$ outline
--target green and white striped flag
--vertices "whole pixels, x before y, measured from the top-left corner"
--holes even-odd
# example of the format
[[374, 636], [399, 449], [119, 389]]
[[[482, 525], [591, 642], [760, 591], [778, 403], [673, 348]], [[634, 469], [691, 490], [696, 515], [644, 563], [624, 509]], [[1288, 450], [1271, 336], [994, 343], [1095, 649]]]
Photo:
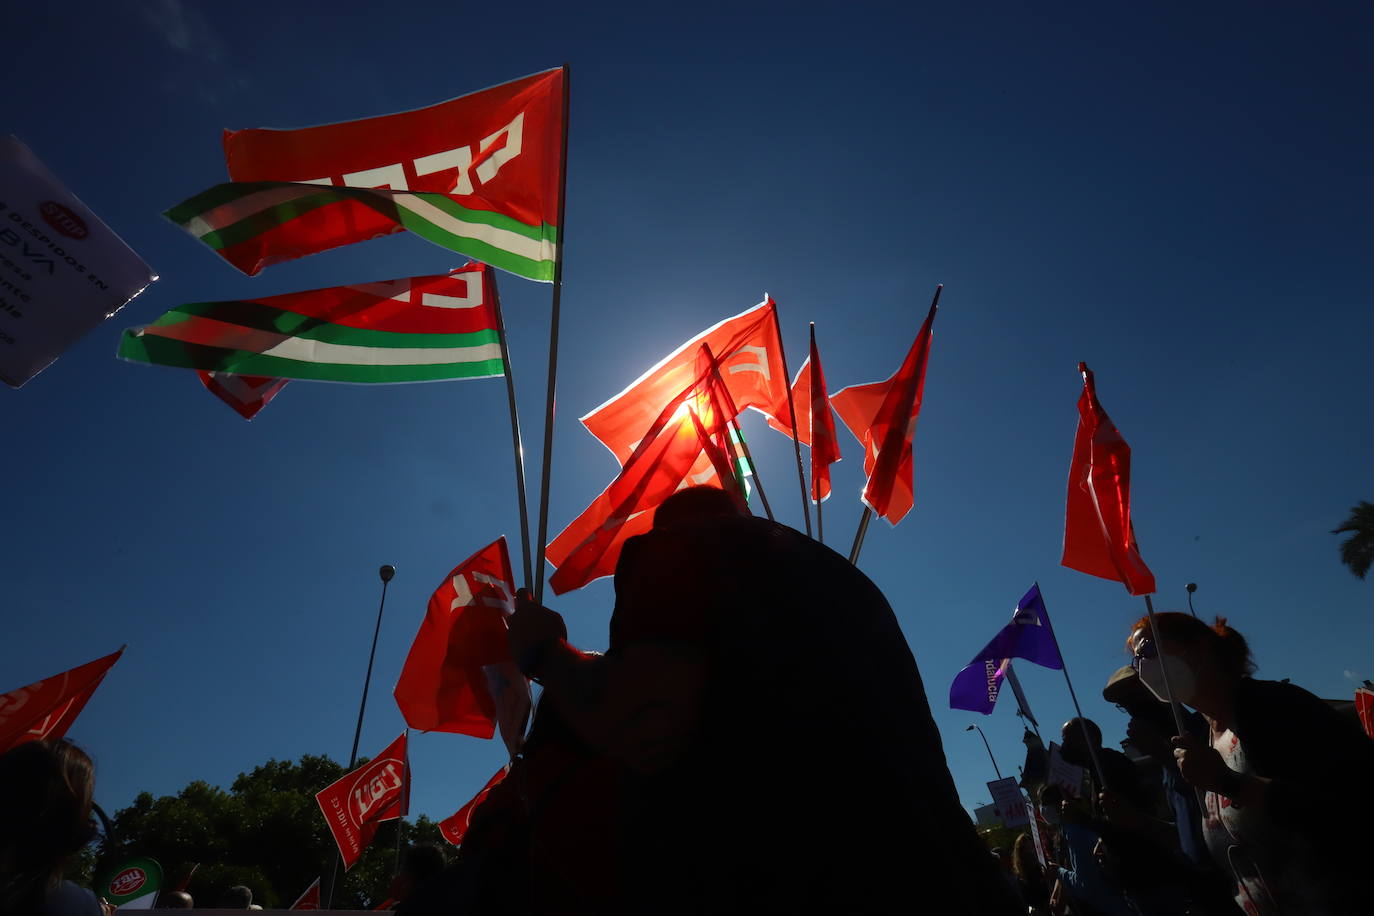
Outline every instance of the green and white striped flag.
[[288, 379], [362, 383], [397, 383], [500, 376], [505, 373], [490, 269], [481, 264], [471, 264], [452, 273], [313, 290], [256, 299], [185, 304], [164, 314], [152, 324], [124, 332], [117, 355], [126, 360], [207, 371]]

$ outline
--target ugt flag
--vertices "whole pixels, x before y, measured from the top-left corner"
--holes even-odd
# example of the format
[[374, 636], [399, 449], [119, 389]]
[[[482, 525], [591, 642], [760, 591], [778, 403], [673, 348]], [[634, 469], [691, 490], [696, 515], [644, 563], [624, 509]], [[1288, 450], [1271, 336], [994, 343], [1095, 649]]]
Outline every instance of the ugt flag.
[[414, 111], [293, 130], [253, 129], [225, 132], [224, 149], [232, 183], [217, 185], [169, 210], [166, 215], [249, 276], [269, 265], [403, 230], [410, 230], [432, 242], [529, 279], [551, 281], [557, 244], [565, 75], [561, 68], [539, 73]]
[[1005, 667], [1010, 658], [1022, 658], [1049, 668], [1063, 669], [1063, 661], [1057, 647], [1046, 609], [1037, 584], [1032, 587], [1016, 606], [1012, 619], [955, 678], [950, 687], [950, 707], [990, 714], [996, 702], [1005, 673]]
[[432, 596], [393, 693], [408, 726], [421, 730], [457, 733], [490, 740], [498, 726], [512, 757], [519, 751], [531, 707], [530, 686], [510, 656], [505, 618], [514, 612], [515, 586], [505, 537], [498, 538], [454, 568]]
[[938, 287], [928, 314], [900, 369], [887, 380], [844, 388], [831, 397], [831, 403], [845, 425], [864, 447], [867, 481], [861, 497], [864, 504], [894, 525], [901, 521], [914, 505], [914, 468], [912, 442], [915, 428], [922, 404], [925, 379], [932, 339], [932, 328], [942, 287]]
[[288, 908], [292, 910], [318, 910], [322, 909], [320, 882], [321, 878], [317, 877], [301, 896]]
[[377, 756], [317, 793], [316, 800], [330, 828], [347, 870], [352, 867], [372, 840], [381, 822], [398, 818], [408, 813], [409, 797], [409, 776], [406, 732], [402, 734]]
[[122, 648], [116, 652], [59, 674], [0, 695], [0, 754], [29, 741], [63, 737], [82, 710], [109, 670], [122, 654]]
[[440, 821], [438, 825], [442, 836], [454, 846], [461, 846], [462, 841], [470, 825], [473, 814], [494, 788], [503, 780], [510, 770], [510, 766], [502, 766], [475, 796], [452, 815]]
[[772, 419], [775, 427], [792, 436], [788, 403], [789, 393], [778, 328], [776, 302], [765, 294], [765, 301], [741, 314], [720, 322], [680, 346], [616, 396], [581, 418], [582, 423], [624, 466], [662, 410], [688, 386], [696, 375], [700, 348], [704, 343], [714, 355], [734, 403], [742, 410], [753, 407]]
[[1139, 554], [1131, 519], [1130, 496], [1130, 449], [1097, 398], [1093, 373], [1080, 361], [1079, 370], [1083, 374], [1084, 387], [1078, 403], [1079, 420], [1069, 475], [1062, 565], [1093, 575], [1122, 582], [1133, 596], [1155, 592], [1155, 579]]
[[150, 325], [125, 331], [117, 355], [126, 360], [214, 372], [307, 380], [364, 383], [393, 383], [501, 376], [506, 372], [500, 346], [498, 319], [485, 265], [470, 264], [451, 273], [312, 290], [253, 299], [185, 304], [169, 311]]

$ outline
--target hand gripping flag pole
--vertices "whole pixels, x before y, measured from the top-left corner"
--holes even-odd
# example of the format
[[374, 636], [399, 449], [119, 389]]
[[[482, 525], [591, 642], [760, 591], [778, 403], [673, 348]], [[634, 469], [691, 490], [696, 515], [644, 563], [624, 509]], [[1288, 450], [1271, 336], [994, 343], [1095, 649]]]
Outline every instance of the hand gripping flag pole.
[[570, 95], [570, 64], [563, 63], [562, 129], [558, 201], [557, 208], [558, 242], [555, 257], [550, 326], [550, 348], [545, 417], [538, 536], [539, 543], [535, 573], [534, 597], [535, 603], [541, 603], [545, 577], [550, 480], [554, 426], [556, 382], [562, 274], [566, 237], [565, 230], [565, 206], [567, 178], [569, 101]]

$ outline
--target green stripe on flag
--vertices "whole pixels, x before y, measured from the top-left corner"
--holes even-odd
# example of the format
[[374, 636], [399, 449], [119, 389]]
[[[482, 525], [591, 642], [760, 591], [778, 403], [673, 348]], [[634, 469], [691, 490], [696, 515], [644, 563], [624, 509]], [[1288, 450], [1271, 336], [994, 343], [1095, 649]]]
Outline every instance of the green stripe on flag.
[[355, 328], [332, 323], [324, 319], [299, 314], [248, 301], [222, 301], [185, 304], [165, 313], [148, 327], [170, 327], [197, 319], [210, 319], [250, 329], [328, 343], [375, 348], [448, 348], [473, 347], [499, 343], [499, 335], [495, 328], [465, 333], [404, 333]]
[[412, 365], [364, 365], [308, 362], [243, 351], [193, 344], [129, 330], [123, 333], [117, 356], [123, 359], [165, 366], [304, 380], [361, 383], [399, 383], [471, 378], [496, 377], [504, 375], [504, 362], [499, 358], [447, 363]]

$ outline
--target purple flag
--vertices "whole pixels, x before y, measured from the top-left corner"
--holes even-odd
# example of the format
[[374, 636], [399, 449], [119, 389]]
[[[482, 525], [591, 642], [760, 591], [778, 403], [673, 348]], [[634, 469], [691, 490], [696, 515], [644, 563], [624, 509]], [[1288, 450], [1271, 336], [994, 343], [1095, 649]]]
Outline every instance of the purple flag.
[[1011, 658], [1022, 658], [1049, 668], [1062, 669], [1063, 663], [1055, 641], [1044, 603], [1036, 583], [1018, 603], [1012, 619], [972, 661], [956, 675], [950, 689], [950, 708], [974, 711], [987, 715], [992, 712], [1004, 677], [1007, 664]]

